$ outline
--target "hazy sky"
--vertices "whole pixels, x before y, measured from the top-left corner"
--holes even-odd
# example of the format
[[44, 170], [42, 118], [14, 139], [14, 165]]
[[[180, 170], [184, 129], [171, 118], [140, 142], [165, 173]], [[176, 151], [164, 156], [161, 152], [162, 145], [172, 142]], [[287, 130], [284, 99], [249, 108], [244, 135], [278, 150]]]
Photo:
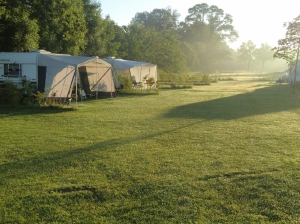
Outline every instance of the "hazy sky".
[[222, 9], [233, 17], [233, 25], [240, 35], [236, 42], [229, 44], [232, 48], [236, 49], [244, 42], [251, 40], [259, 47], [263, 43], [267, 43], [273, 47], [277, 45], [277, 41], [285, 37], [286, 28], [282, 27], [284, 22], [292, 21], [296, 17], [300, 15], [300, 0], [208, 0], [204, 1], [194, 0], [98, 0], [101, 4], [102, 12], [102, 16], [110, 15], [111, 19], [119, 25], [128, 25], [137, 12], [151, 11], [156, 8], [165, 8], [169, 7], [173, 10], [177, 10], [181, 16], [179, 21], [184, 21], [184, 19], [188, 14], [188, 9], [197, 4], [206, 3], [209, 5], [215, 5]]

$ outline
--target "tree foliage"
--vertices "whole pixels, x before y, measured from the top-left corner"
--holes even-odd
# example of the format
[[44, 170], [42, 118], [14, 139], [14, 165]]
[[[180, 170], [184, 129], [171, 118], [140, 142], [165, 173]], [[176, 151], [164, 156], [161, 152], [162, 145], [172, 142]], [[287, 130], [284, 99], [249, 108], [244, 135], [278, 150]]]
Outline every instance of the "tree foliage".
[[75, 55], [81, 54], [83, 48], [85, 47], [86, 43], [85, 35], [87, 31], [87, 28], [85, 22], [83, 0], [54, 0], [50, 1], [36, 0], [32, 0], [31, 5], [33, 10], [32, 17], [38, 20], [39, 27], [42, 27], [39, 32], [40, 39], [39, 46], [41, 49], [45, 49], [52, 52], [61, 53], [67, 53]]
[[110, 56], [139, 61], [145, 61], [155, 64], [163, 71], [179, 73], [188, 69], [207, 72], [212, 71], [219, 62], [229, 57], [230, 52], [226, 42], [235, 40], [238, 36], [232, 24], [232, 17], [216, 6], [204, 4], [198, 4], [189, 9], [189, 13], [184, 22], [179, 22], [179, 13], [169, 8], [163, 9], [155, 9], [150, 12], [143, 12], [137, 13], [128, 26], [119, 26], [108, 16], [101, 18], [101, 2], [94, 0], [0, 0], [0, 51], [31, 51], [35, 49], [42, 49], [56, 53], [65, 53], [75, 55], [81, 55], [105, 57]]
[[300, 14], [298, 17], [294, 18], [292, 22], [290, 22], [284, 23], [284, 27], [288, 28], [287, 29], [285, 36], [285, 38], [283, 39], [278, 40], [278, 46], [274, 48], [275, 52], [274, 53], [274, 57], [281, 58], [285, 60], [290, 64], [295, 64], [296, 56], [297, 58], [297, 53], [299, 52], [300, 38]]
[[282, 58], [286, 60], [287, 61], [289, 65], [293, 65], [295, 66], [294, 75], [293, 87], [293, 92], [295, 92], [296, 86], [296, 78], [297, 74], [298, 64], [300, 45], [300, 14], [299, 16], [295, 18], [292, 22], [285, 23], [283, 27], [287, 27], [286, 36], [284, 39], [280, 39], [278, 42], [278, 47], [274, 48], [275, 52], [274, 57]]
[[196, 22], [198, 22], [205, 23], [208, 27], [210, 35], [211, 34], [216, 34], [223, 40], [235, 41], [238, 37], [238, 33], [237, 32], [234, 28], [232, 24], [233, 20], [231, 15], [227, 14], [221, 9], [214, 5], [210, 6], [205, 3], [201, 3], [203, 4], [197, 4], [191, 8], [188, 9], [189, 14], [185, 19], [185, 23], [188, 24], [192, 24]]
[[179, 40], [170, 32], [159, 32], [154, 29], [156, 28], [147, 28], [143, 25], [135, 23], [128, 26], [125, 30], [126, 34], [127, 47], [128, 56], [124, 59], [143, 61], [152, 62], [150, 63], [156, 64], [162, 69], [166, 71], [173, 72], [180, 72], [186, 70], [185, 57], [182, 51], [181, 45]]
[[266, 61], [273, 59], [273, 53], [274, 53], [271, 46], [265, 43], [264, 43], [260, 45], [262, 46], [261, 47], [255, 50], [254, 53], [255, 58], [261, 61], [262, 63], [262, 70], [261, 70], [263, 73], [264, 69], [264, 65]]
[[107, 16], [104, 20], [101, 16], [101, 4], [97, 2], [89, 0], [83, 0], [84, 4], [84, 11], [85, 19], [87, 30], [85, 37], [87, 43], [85, 47], [82, 52], [83, 55], [91, 55], [89, 56], [95, 55], [100, 57], [115, 56], [117, 55], [117, 51], [120, 46], [120, 43], [115, 41], [116, 30], [115, 29], [115, 23]]
[[205, 3], [201, 4], [198, 4], [188, 10], [189, 14], [185, 19], [185, 21], [180, 23], [179, 34], [182, 41], [188, 43], [194, 49], [196, 54], [196, 58], [193, 69], [198, 70], [205, 72], [209, 72], [213, 71], [216, 65], [221, 61], [228, 58], [231, 54], [226, 45], [226, 41], [234, 41], [238, 36], [232, 24], [233, 21], [231, 15], [225, 14], [223, 10], [214, 5], [210, 6]]
[[24, 1], [12, 0], [8, 1], [2, 0], [0, 3], [1, 9], [0, 22], [2, 42], [3, 43], [0, 47], [2, 51], [30, 51], [37, 48], [44, 49], [58, 53], [68, 53], [76, 55], [80, 54], [86, 43], [85, 37], [86, 29], [82, 0], [53, 0], [49, 1], [39, 0], [28, 0]]
[[11, 0], [13, 1], [1, 1], [0, 12], [0, 51], [30, 51], [37, 48], [39, 39], [38, 30], [39, 32], [38, 20], [30, 18], [30, 10], [31, 10], [28, 6], [24, 6], [20, 1]]
[[93, 55], [103, 55], [106, 51], [104, 44], [100, 37], [105, 30], [104, 27], [104, 22], [102, 18], [101, 17], [101, 4], [96, 2], [92, 2], [89, 0], [83, 0], [84, 4], [84, 13], [87, 30], [86, 36], [85, 37], [87, 41], [87, 43], [83, 51], [83, 54], [92, 56]]
[[117, 50], [116, 55], [111, 55], [120, 58], [128, 58], [128, 52], [127, 50], [129, 46], [128, 43], [128, 36], [125, 31], [126, 30], [126, 26], [121, 26], [123, 27], [116, 25], [118, 24], [114, 24], [115, 37], [114, 38], [111, 42], [118, 43], [119, 46]]
[[165, 31], [176, 30], [179, 23], [178, 19], [180, 15], [176, 10], [172, 10], [168, 8], [166, 9], [154, 9], [154, 10], [150, 12], [146, 12], [136, 13], [135, 17], [132, 19], [131, 23], [138, 23], [150, 28], [152, 27], [156, 29], [156, 30], [160, 32]]
[[255, 59], [255, 55], [256, 45], [250, 40], [247, 42], [243, 42], [239, 48], [238, 49], [239, 59], [244, 62], [247, 63], [248, 72], [249, 72], [250, 66], [250, 62]]

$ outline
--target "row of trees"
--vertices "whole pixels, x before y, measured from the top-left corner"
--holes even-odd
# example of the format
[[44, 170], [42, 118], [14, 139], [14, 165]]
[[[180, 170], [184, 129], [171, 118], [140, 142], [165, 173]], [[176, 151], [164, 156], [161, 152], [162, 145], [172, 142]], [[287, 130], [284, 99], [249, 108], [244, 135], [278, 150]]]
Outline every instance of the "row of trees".
[[137, 13], [128, 26], [119, 26], [108, 17], [101, 18], [101, 5], [95, 0], [53, 0], [49, 1], [39, 0], [0, 0], [0, 51], [31, 51], [35, 49], [43, 49], [57, 53], [68, 53], [74, 55], [96, 55], [100, 57], [113, 56], [132, 60], [147, 61], [157, 64], [161, 69], [171, 72], [181, 72], [190, 68], [205, 71], [211, 70], [219, 61], [230, 56], [229, 48], [225, 42], [237, 40], [238, 35], [232, 24], [232, 17], [216, 6], [210, 6], [206, 4], [198, 4], [189, 9], [189, 13], [183, 22], [179, 22], [179, 15], [176, 10], [166, 9], [155, 9], [150, 12]]
[[100, 55], [113, 54], [118, 47], [118, 44], [110, 44], [114, 38], [114, 23], [108, 19], [101, 19], [101, 9], [99, 4], [90, 0], [53, 0], [49, 1], [39, 0], [0, 0], [0, 51], [31, 51], [34, 49], [43, 49], [58, 53], [67, 53], [75, 55]]
[[267, 44], [261, 44], [260, 48], [257, 48], [255, 44], [250, 40], [247, 42], [243, 42], [241, 46], [237, 49], [238, 57], [239, 59], [247, 64], [247, 69], [249, 72], [250, 68], [250, 63], [256, 59], [257, 60], [261, 61], [261, 72], [265, 71], [264, 70], [265, 63], [266, 61], [274, 59], [273, 55], [274, 53], [271, 46]]
[[[113, 56], [130, 60], [147, 61], [156, 64], [164, 71], [177, 73], [189, 70], [208, 72], [214, 70], [222, 60], [229, 60], [233, 52], [226, 43], [235, 41], [238, 37], [238, 32], [234, 29], [232, 16], [216, 6], [205, 4], [198, 4], [190, 8], [184, 21], [179, 22], [179, 15], [176, 10], [166, 9], [155, 9], [150, 12], [141, 12], [136, 14], [128, 26], [119, 26], [108, 16], [102, 19], [101, 12], [101, 4], [94, 0], [53, 0], [49, 1], [39, 0], [0, 0], [0, 51], [31, 51], [35, 49], [43, 49], [57, 53], [66, 53], [74, 55], [96, 55], [100, 57]], [[264, 44], [258, 50], [250, 40], [249, 42], [242, 44], [238, 51], [239, 59], [248, 63], [248, 69], [254, 57], [262, 59], [262, 70], [265, 61], [270, 59], [270, 46]]]

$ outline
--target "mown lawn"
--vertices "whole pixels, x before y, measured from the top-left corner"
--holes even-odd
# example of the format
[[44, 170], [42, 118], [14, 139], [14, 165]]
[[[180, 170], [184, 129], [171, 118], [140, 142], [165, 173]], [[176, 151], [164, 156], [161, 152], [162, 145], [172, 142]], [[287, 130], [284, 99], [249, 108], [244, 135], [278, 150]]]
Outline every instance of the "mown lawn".
[[264, 81], [250, 81], [245, 80], [214, 83], [209, 86], [195, 86], [191, 89], [161, 90], [159, 95], [125, 96], [112, 99], [86, 101], [78, 106], [78, 110], [40, 109], [0, 109], [0, 223], [276, 223], [300, 223], [300, 89], [294, 95], [290, 86], [271, 83]]

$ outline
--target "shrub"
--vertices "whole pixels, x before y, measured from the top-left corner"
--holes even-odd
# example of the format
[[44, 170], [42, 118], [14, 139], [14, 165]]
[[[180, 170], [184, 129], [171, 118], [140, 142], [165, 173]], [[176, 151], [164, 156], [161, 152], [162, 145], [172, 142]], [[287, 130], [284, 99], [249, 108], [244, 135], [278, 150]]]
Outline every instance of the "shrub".
[[204, 74], [203, 76], [202, 74], [202, 79], [204, 84], [210, 84], [211, 82], [211, 80], [208, 74]]
[[122, 79], [122, 83], [124, 92], [131, 92], [132, 88], [132, 82], [131, 78], [127, 76], [123, 76]]
[[23, 95], [22, 89], [18, 88], [18, 86], [16, 83], [10, 82], [5, 82], [4, 86], [4, 90], [2, 92], [1, 103], [4, 104], [9, 104], [14, 106], [20, 104], [22, 99]]
[[[45, 93], [37, 92], [35, 92], [36, 86], [28, 81], [26, 80], [21, 80], [21, 83], [5, 82], [2, 89], [0, 89], [0, 104], [5, 105], [12, 106], [14, 107], [19, 105], [32, 106], [39, 106], [37, 107], [48, 105], [46, 106], [56, 107], [60, 107], [65, 105], [69, 105], [69, 102], [67, 98], [58, 98], [56, 97], [56, 93], [54, 93], [49, 97], [45, 98]], [[47, 96], [47, 89], [45, 89], [46, 93]]]

